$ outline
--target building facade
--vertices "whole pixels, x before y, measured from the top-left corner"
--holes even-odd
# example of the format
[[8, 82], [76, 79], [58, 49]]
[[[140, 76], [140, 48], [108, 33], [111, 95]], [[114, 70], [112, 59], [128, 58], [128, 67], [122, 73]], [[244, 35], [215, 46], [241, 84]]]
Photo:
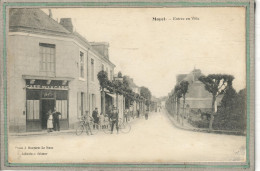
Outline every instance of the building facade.
[[[177, 75], [176, 80], [177, 83], [179, 83], [184, 80], [189, 82], [188, 91], [186, 95], [185, 103], [185, 107], [183, 108], [188, 108], [191, 112], [192, 113], [199, 113], [203, 112], [210, 113], [212, 109], [212, 94], [208, 92], [205, 88], [204, 84], [200, 81], [199, 80], [198, 81], [199, 77], [203, 75], [200, 69], [195, 69], [188, 74], [183, 74]], [[219, 96], [216, 100], [215, 106], [216, 110], [219, 104], [222, 98], [222, 96]], [[181, 109], [183, 106], [183, 98], [180, 99], [180, 103]]]
[[8, 92], [8, 106], [9, 132], [40, 131], [46, 129], [47, 125], [47, 114], [48, 110], [53, 110], [54, 108], [62, 114], [60, 119], [61, 129], [72, 129], [86, 111], [92, 112], [96, 106], [101, 112], [101, 98], [100, 85], [97, 76], [98, 72], [102, 70], [107, 70], [110, 79], [112, 80], [115, 65], [109, 61], [108, 49], [109, 45], [103, 42], [91, 43], [79, 34], [73, 31], [73, 26], [70, 18], [61, 19], [59, 23], [39, 9], [10, 9], [9, 14], [9, 29], [7, 41], [8, 85], [7, 94]]

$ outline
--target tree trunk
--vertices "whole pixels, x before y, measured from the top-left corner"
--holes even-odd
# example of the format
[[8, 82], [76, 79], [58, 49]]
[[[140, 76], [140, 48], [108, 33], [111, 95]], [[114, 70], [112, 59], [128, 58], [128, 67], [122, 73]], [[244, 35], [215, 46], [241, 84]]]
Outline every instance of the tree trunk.
[[182, 126], [183, 124], [184, 116], [185, 112], [184, 107], [185, 109], [185, 95], [183, 95], [183, 106], [182, 119]]
[[180, 98], [177, 98], [177, 120], [180, 124], [179, 112], [180, 104]]
[[174, 101], [170, 101], [171, 114], [172, 112], [173, 116], [174, 117], [176, 113], [175, 114], [176, 110], [175, 112], [175, 107], [176, 103], [175, 105], [175, 99], [172, 100]]
[[212, 104], [212, 109], [211, 116], [209, 124], [209, 129], [211, 132], [213, 123], [214, 120], [215, 106], [216, 97], [217, 96], [213, 95]]
[[118, 93], [116, 93], [116, 107], [118, 111]]
[[106, 111], [105, 110], [105, 95], [104, 88], [102, 88], [101, 97], [102, 95], [102, 107], [101, 111], [104, 115]]

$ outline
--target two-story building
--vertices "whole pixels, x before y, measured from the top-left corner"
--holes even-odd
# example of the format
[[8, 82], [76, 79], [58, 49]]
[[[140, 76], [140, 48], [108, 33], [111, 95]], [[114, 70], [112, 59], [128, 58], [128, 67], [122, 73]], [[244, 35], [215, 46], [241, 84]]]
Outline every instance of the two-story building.
[[[176, 80], [177, 83], [179, 83], [184, 80], [188, 81], [189, 82], [188, 91], [186, 95], [185, 106], [186, 108], [188, 105], [189, 111], [190, 109], [192, 113], [211, 112], [212, 108], [212, 94], [208, 92], [205, 88], [204, 84], [200, 81], [199, 82], [199, 77], [203, 75], [200, 69], [194, 69], [194, 70], [189, 73], [190, 74], [183, 74], [177, 75]], [[222, 96], [219, 96], [216, 100], [215, 107], [217, 110], [217, 105], [219, 105], [222, 98]], [[183, 98], [180, 99], [180, 105], [182, 109], [183, 103]]]
[[9, 28], [7, 40], [7, 66], [8, 72], [7, 81], [8, 87], [7, 91], [8, 95], [8, 106], [7, 110], [9, 122], [9, 132], [40, 131], [46, 129], [47, 125], [47, 112], [55, 108], [62, 114], [60, 119], [61, 129], [65, 129], [74, 128], [75, 125], [87, 109], [91, 114], [96, 106], [101, 111], [101, 100], [100, 85], [97, 76], [99, 71], [104, 70], [108, 71], [109, 79], [113, 79], [113, 74], [115, 65], [109, 60], [108, 44], [100, 42], [90, 43], [78, 33], [73, 30], [73, 26], [70, 18], [62, 18], [59, 22], [53, 19], [51, 15], [48, 15], [39, 9], [9, 9]]

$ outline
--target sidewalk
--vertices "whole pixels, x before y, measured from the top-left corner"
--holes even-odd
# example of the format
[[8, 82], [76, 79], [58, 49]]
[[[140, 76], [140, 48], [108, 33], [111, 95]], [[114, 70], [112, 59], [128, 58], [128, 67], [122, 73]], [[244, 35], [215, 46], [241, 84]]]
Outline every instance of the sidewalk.
[[[56, 136], [62, 134], [75, 134], [76, 130], [77, 129], [67, 129], [69, 130], [64, 130], [49, 132], [48, 134], [47, 130], [40, 131], [34, 132], [27, 132], [13, 133], [9, 133], [9, 136], [28, 136], [43, 135], [48, 135], [53, 136], [51, 135]], [[130, 121], [127, 122], [130, 124], [131, 124], [135, 123], [138, 119], [142, 118], [140, 117], [141, 118], [136, 118], [132, 119], [131, 117]]]
[[187, 130], [187, 131], [202, 132], [208, 133], [225, 134], [237, 135], [241, 135], [243, 134], [239, 131], [235, 131], [221, 130], [212, 130], [210, 131], [209, 129], [205, 128], [198, 128], [194, 127], [190, 124], [189, 124], [185, 118], [183, 121], [183, 126], [181, 123], [181, 117], [180, 119], [180, 123], [177, 122], [177, 120], [175, 120], [173, 116], [171, 116], [165, 109], [164, 113], [165, 112], [169, 119], [173, 124], [176, 127], [180, 129]]
[[10, 136], [25, 136], [40, 135], [48, 135], [46, 134], [51, 135], [63, 134], [68, 133], [75, 133], [75, 130], [73, 129], [69, 129], [71, 130], [65, 130], [57, 131], [49, 132], [48, 134], [47, 130], [40, 131], [36, 132], [29, 132], [13, 133], [9, 133]]

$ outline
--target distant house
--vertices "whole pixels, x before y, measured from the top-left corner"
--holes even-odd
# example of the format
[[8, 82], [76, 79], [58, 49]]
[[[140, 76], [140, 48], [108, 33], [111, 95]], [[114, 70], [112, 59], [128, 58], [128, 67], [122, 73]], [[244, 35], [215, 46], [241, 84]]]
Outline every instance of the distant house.
[[[212, 108], [212, 94], [208, 92], [205, 88], [203, 83], [198, 80], [199, 77], [203, 75], [200, 69], [195, 69], [188, 74], [183, 74], [177, 75], [176, 81], [179, 83], [184, 80], [189, 81], [188, 92], [186, 95], [185, 107], [189, 106], [189, 110], [190, 109], [192, 113], [207, 112], [211, 112]], [[222, 96], [219, 96], [217, 99], [215, 105], [215, 109], [218, 106], [222, 98]], [[183, 105], [183, 98], [181, 98], [181, 109]]]

